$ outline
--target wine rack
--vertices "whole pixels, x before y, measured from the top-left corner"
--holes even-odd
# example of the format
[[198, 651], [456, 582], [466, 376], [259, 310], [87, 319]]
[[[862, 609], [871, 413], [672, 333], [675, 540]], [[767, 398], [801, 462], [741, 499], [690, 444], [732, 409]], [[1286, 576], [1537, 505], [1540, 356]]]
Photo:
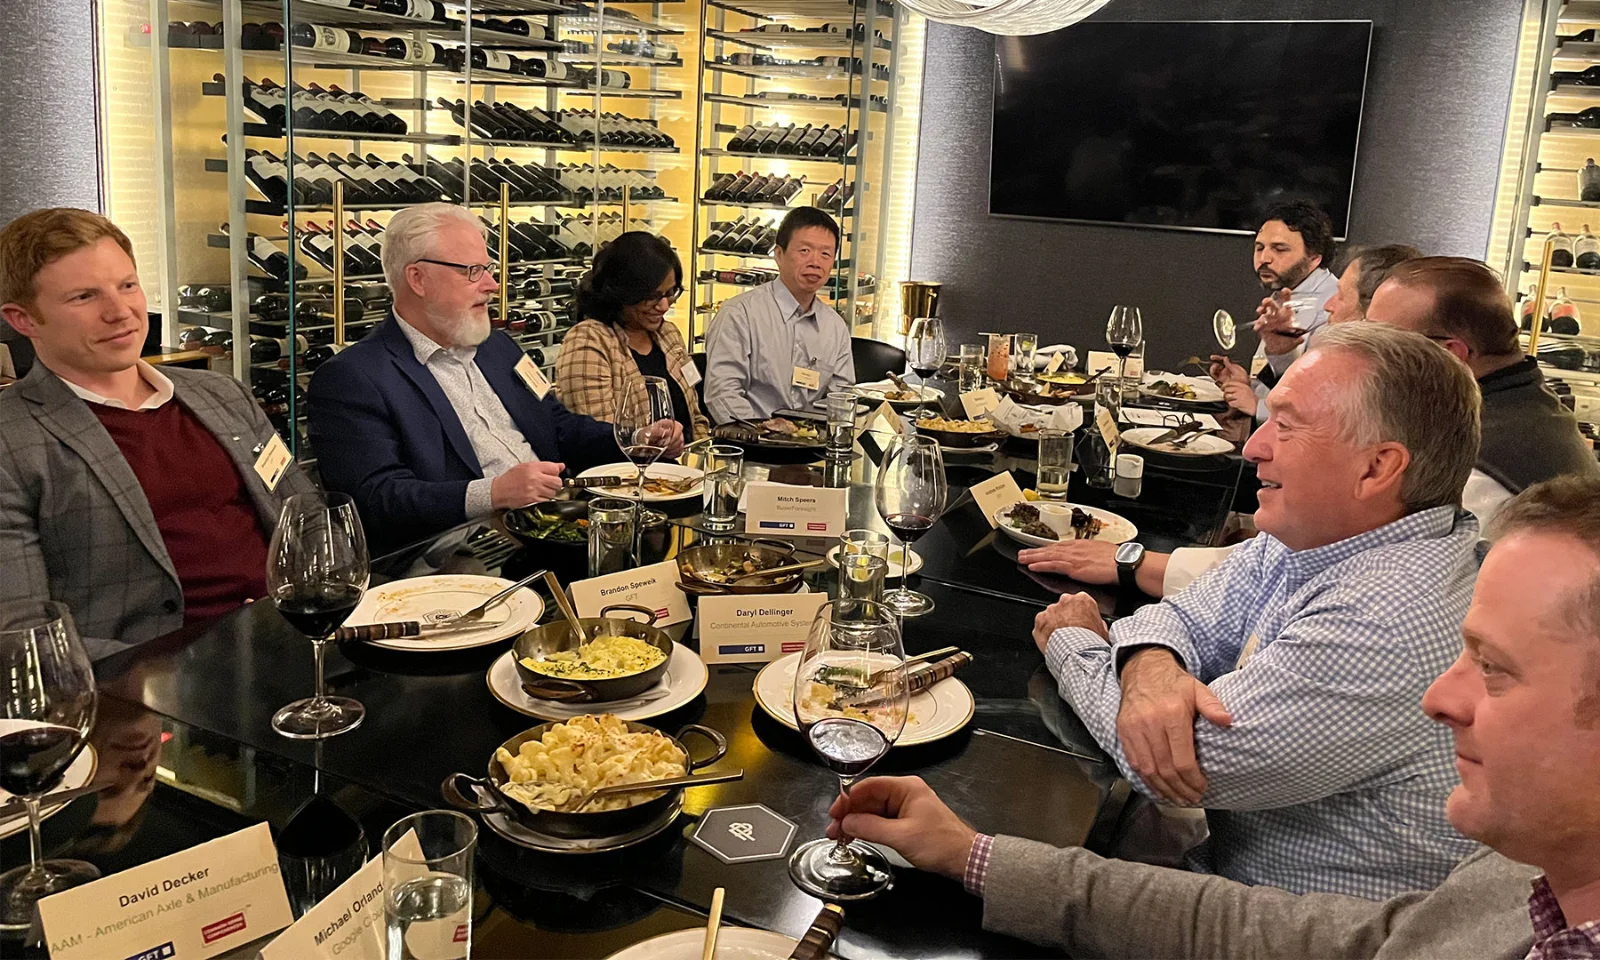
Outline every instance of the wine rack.
[[[148, 153], [155, 170], [159, 278], [146, 278], [162, 311], [164, 344], [198, 344], [238, 378], [274, 392], [266, 407], [297, 453], [305, 457], [299, 397], [316, 364], [385, 319], [390, 307], [372, 245], [389, 216], [407, 206], [439, 198], [467, 205], [486, 222], [504, 283], [491, 317], [551, 375], [569, 316], [572, 283], [599, 244], [624, 227], [683, 233], [674, 246], [690, 249], [696, 70], [684, 63], [690, 34], [676, 17], [698, 13], [680, 0], [592, 6], [567, 0], [452, 0], [345, 7], [322, 0], [108, 0], [120, 29], [101, 38], [148, 60], [154, 131]], [[489, 137], [472, 115], [481, 103], [490, 116], [542, 115], [567, 130], [559, 139], [523, 134]], [[550, 241], [548, 249], [512, 239], [519, 228]], [[372, 125], [372, 114], [397, 117], [384, 128]], [[281, 91], [282, 115], [270, 108]]]
[[[883, 263], [888, 211], [885, 184], [893, 156], [898, 38], [907, 14], [885, 0], [705, 0], [702, 19], [700, 136], [697, 153], [693, 255], [695, 264], [690, 303], [690, 342], [699, 345], [717, 304], [772, 277], [769, 249], [732, 249], [716, 242], [732, 221], [778, 222], [788, 207], [820, 205], [839, 221], [842, 233], [834, 274], [822, 292], [854, 328], [873, 319], [878, 277]], [[801, 180], [800, 189], [777, 198], [760, 194], [728, 196], [713, 191], [737, 173], [755, 178]], [[787, 130], [782, 150], [729, 149], [729, 144], [755, 128]], [[836, 130], [843, 135], [842, 149], [821, 156], [813, 150]], [[830, 202], [817, 203], [837, 183]], [[854, 195], [835, 202], [847, 186]]]

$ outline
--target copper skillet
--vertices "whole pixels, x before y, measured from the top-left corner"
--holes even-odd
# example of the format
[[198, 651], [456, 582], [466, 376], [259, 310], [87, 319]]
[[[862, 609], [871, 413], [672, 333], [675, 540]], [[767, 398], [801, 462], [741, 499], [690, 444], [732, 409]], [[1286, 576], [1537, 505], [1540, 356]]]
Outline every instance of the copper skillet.
[[749, 595], [791, 592], [798, 589], [804, 578], [804, 570], [736, 583], [724, 583], [707, 575], [709, 571], [725, 571], [740, 567], [747, 562], [752, 565], [752, 572], [784, 565], [791, 561], [796, 548], [791, 544], [777, 540], [758, 539], [749, 541], [702, 544], [683, 551], [677, 556], [681, 590], [692, 595], [725, 594]]
[[[526, 659], [541, 660], [552, 654], [578, 649], [579, 642], [571, 624], [563, 618], [530, 629], [518, 637], [513, 648], [514, 663], [524, 690], [532, 697], [566, 703], [602, 703], [627, 699], [651, 689], [667, 670], [673, 651], [673, 642], [669, 634], [653, 625], [657, 618], [655, 612], [646, 607], [630, 604], [615, 604], [603, 608], [599, 617], [580, 619], [589, 640], [607, 636], [627, 636], [642, 640], [664, 653], [663, 661], [645, 671], [614, 678], [583, 680], [551, 677], [528, 668], [522, 661]], [[644, 623], [625, 617], [610, 617], [610, 613], [618, 609], [643, 614], [649, 619]]]

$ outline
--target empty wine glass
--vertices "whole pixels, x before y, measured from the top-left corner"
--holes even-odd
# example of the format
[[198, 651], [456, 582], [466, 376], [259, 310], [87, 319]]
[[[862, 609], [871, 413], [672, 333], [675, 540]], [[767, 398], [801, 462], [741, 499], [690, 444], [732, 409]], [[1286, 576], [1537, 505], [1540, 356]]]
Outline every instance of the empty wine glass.
[[[948, 484], [939, 447], [935, 439], [920, 435], [898, 435], [893, 438], [884, 454], [875, 484], [875, 501], [878, 512], [886, 524], [902, 542], [904, 555], [909, 568], [912, 544], [929, 530], [943, 513], [947, 500]], [[908, 577], [903, 576], [899, 587], [885, 594], [882, 602], [902, 617], [920, 616], [934, 609], [934, 600], [905, 586]]]
[[947, 344], [941, 319], [936, 318], [917, 319], [915, 328], [908, 339], [909, 366], [920, 378], [918, 405], [914, 414], [914, 419], [922, 419], [925, 415], [927, 381], [938, 369], [946, 359]]
[[1142, 318], [1138, 306], [1113, 306], [1106, 329], [1106, 341], [1119, 359], [1118, 384], [1118, 403], [1120, 408], [1124, 399], [1126, 361], [1142, 341]]
[[362, 526], [352, 499], [346, 494], [317, 492], [292, 496], [285, 501], [268, 550], [266, 581], [270, 598], [284, 618], [313, 643], [315, 662], [315, 694], [310, 698], [294, 701], [275, 712], [271, 726], [283, 736], [298, 739], [321, 739], [352, 730], [364, 720], [365, 707], [353, 698], [326, 696], [323, 661], [328, 641], [360, 602], [369, 581], [369, 557]]
[[646, 470], [664, 454], [674, 417], [674, 410], [667, 381], [658, 377], [644, 377], [645, 401], [642, 405], [634, 401], [634, 394], [625, 394], [619, 399], [613, 420], [614, 434], [619, 447], [636, 468], [634, 498], [640, 504], [638, 519], [635, 529], [635, 563], [638, 559], [638, 534], [643, 528], [660, 522], [662, 514], [644, 509], [644, 486]]
[[[822, 606], [813, 621], [796, 670], [792, 699], [798, 727], [818, 757], [839, 776], [841, 792], [848, 802], [849, 787], [892, 747], [900, 736], [907, 719], [910, 697], [898, 616], [884, 605], [869, 600], [840, 598]], [[893, 876], [886, 858], [874, 848], [841, 835], [837, 842], [822, 838], [800, 846], [789, 862], [791, 878], [804, 891], [825, 900], [859, 900], [874, 896], [889, 887]]]
[[94, 865], [78, 860], [44, 860], [40, 832], [40, 799], [60, 782], [86, 742], [95, 717], [96, 691], [92, 666], [65, 605], [56, 602], [29, 600], [0, 604], [0, 734], [0, 790], [22, 797], [29, 825], [31, 862], [0, 875], [0, 930], [25, 930], [32, 924], [38, 900], [100, 877]]

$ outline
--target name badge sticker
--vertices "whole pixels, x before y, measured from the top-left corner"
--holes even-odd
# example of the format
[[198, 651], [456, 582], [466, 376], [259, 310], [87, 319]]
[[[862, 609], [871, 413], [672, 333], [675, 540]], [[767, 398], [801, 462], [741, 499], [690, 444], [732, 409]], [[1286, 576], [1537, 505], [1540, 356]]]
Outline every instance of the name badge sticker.
[[274, 491], [292, 462], [292, 456], [279, 435], [274, 431], [254, 465], [254, 469], [269, 491]]
[[793, 369], [793, 376], [792, 385], [811, 390], [816, 390], [820, 388], [820, 374], [817, 370], [796, 365]]
[[680, 368], [680, 374], [686, 386], [691, 387], [696, 387], [701, 383], [703, 378], [695, 364], [692, 361]]
[[543, 373], [533, 362], [530, 356], [524, 354], [514, 368], [518, 376], [539, 399], [543, 400], [549, 392], [552, 386]]

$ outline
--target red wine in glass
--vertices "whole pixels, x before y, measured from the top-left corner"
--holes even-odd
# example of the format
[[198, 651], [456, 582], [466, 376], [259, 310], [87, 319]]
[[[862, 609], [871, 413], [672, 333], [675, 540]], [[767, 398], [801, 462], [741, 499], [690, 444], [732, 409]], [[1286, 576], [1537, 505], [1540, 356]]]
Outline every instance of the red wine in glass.
[[926, 516], [917, 514], [897, 513], [884, 518], [886, 524], [905, 545], [909, 546], [932, 528], [935, 519]]
[[877, 727], [859, 720], [841, 717], [829, 717], [818, 721], [806, 731], [807, 738], [816, 755], [835, 773], [845, 778], [855, 778], [862, 774], [887, 753], [891, 745], [887, 737]]
[[273, 598], [280, 613], [289, 623], [305, 636], [313, 638], [327, 637], [343, 624], [359, 603], [363, 593], [360, 588], [349, 584], [322, 584], [307, 590], [298, 589]]
[[83, 737], [78, 729], [56, 725], [41, 725], [0, 736], [0, 788], [16, 796], [30, 796], [42, 793], [54, 785], [76, 757]]
[[1124, 360], [1132, 354], [1136, 344], [1128, 343], [1112, 343], [1110, 345], [1114, 353], [1120, 358]]

